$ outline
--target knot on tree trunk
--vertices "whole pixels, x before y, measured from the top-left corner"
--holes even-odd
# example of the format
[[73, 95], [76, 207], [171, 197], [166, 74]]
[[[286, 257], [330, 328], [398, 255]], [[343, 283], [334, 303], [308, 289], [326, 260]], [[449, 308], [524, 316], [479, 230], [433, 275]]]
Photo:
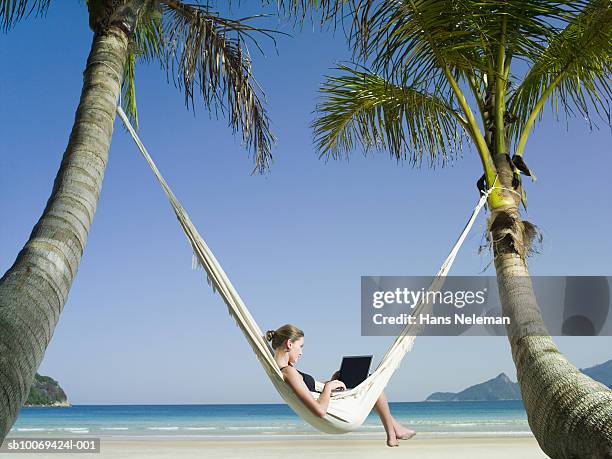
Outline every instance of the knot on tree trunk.
[[517, 208], [510, 208], [500, 209], [491, 213], [488, 222], [487, 241], [493, 250], [494, 258], [504, 254], [518, 254], [524, 260], [529, 256], [539, 252], [543, 237], [537, 226], [526, 220], [521, 219]]

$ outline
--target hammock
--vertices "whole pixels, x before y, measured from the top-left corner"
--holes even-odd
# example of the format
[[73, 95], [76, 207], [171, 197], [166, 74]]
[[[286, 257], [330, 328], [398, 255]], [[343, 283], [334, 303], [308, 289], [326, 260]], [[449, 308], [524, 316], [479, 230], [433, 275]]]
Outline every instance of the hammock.
[[[375, 371], [364, 381], [355, 388], [332, 394], [325, 417], [318, 417], [309, 410], [286, 382], [274, 358], [273, 352], [261, 330], [224, 271], [160, 173], [121, 107], [117, 106], [117, 112], [166, 194], [182, 228], [191, 245], [198, 264], [204, 267], [214, 290], [219, 292], [228, 308], [230, 315], [234, 318], [270, 380], [286, 403], [301, 417], [315, 428], [325, 433], [336, 434], [346, 433], [355, 430], [362, 424], [395, 371], [399, 366], [405, 354], [410, 351], [421, 326], [408, 324], [396, 338], [383, 357]], [[485, 204], [490, 190], [483, 194], [455, 244], [430, 285], [429, 290], [439, 289], [480, 210]], [[413, 316], [425, 310], [426, 304], [419, 303], [413, 310]], [[316, 390], [322, 390], [324, 384], [316, 380]], [[312, 393], [313, 397], [318, 398], [319, 393]]]

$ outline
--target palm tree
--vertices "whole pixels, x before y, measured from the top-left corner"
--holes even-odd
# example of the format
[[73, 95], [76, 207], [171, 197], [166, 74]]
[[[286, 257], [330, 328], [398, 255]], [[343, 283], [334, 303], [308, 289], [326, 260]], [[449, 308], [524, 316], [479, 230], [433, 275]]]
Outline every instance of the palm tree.
[[418, 165], [426, 158], [431, 162], [443, 162], [459, 149], [464, 138], [472, 143], [481, 161], [483, 176], [479, 181], [479, 189], [495, 188], [489, 198], [488, 232], [504, 314], [512, 319], [508, 335], [529, 423], [543, 451], [553, 457], [612, 457], [612, 391], [579, 372], [560, 353], [544, 327], [533, 291], [526, 261], [537, 233], [535, 226], [521, 217], [518, 206], [527, 204], [521, 175], [535, 177], [524, 161], [526, 142], [549, 101], [554, 112], [578, 113], [591, 121], [593, 112], [609, 123], [609, 114], [612, 31], [612, 3], [608, 0], [579, 1], [517, 0], [359, 0], [301, 1], [288, 3], [291, 14], [303, 14], [311, 8], [323, 9], [322, 22], [333, 21], [349, 26], [348, 41], [354, 48], [354, 64], [339, 66], [336, 74], [327, 78], [321, 89], [322, 97], [313, 126], [317, 148], [323, 156], [338, 158], [360, 146], [367, 151], [382, 150]]
[[[244, 142], [254, 153], [255, 169], [263, 172], [269, 165], [273, 140], [266, 112], [261, 101], [261, 93], [251, 73], [251, 62], [245, 42], [263, 34], [270, 37], [270, 31], [250, 26], [248, 19], [234, 20], [221, 17], [207, 6], [175, 0], [87, 0], [90, 27], [93, 32], [91, 50], [85, 66], [82, 91], [70, 137], [47, 204], [29, 239], [10, 268], [0, 280], [0, 443], [4, 440], [25, 401], [65, 303], [80, 262], [97, 205], [111, 142], [118, 98], [121, 92], [125, 109], [137, 123], [134, 74], [136, 60], [159, 60], [185, 97], [186, 105], [193, 107], [195, 91], [200, 92], [205, 106], [225, 112], [234, 131], [240, 133]], [[44, 14], [54, 3], [50, 0], [0, 0], [0, 26], [5, 32], [31, 14]]]

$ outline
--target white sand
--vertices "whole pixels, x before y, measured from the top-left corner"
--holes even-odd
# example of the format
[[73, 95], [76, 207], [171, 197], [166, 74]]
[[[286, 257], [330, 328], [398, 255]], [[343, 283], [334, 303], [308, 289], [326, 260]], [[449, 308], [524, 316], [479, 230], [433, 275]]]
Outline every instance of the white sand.
[[[377, 459], [405, 457], [422, 459], [435, 458], [476, 459], [480, 458], [511, 459], [543, 458], [547, 457], [539, 448], [534, 437], [440, 438], [419, 438], [418, 434], [414, 439], [401, 441], [399, 447], [390, 448], [385, 445], [383, 436], [379, 439], [323, 439], [319, 438], [292, 440], [239, 440], [234, 441], [205, 439], [124, 439], [116, 437], [102, 437], [100, 454], [85, 454], [69, 455], [75, 459], [80, 457], [169, 459], [182, 458], [233, 458], [237, 459], [310, 458]], [[15, 456], [24, 459], [57, 459], [67, 454], [22, 454]]]

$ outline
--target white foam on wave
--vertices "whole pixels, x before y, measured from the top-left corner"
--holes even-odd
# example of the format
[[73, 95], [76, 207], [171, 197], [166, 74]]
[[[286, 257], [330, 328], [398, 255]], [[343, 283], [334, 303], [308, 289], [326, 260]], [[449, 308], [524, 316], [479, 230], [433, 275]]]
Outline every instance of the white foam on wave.
[[472, 432], [440, 431], [434, 431], [430, 432], [422, 432], [426, 435], [421, 435], [421, 437], [425, 436], [465, 436], [469, 437], [490, 436], [499, 436], [503, 437], [510, 436], [510, 437], [517, 436], [523, 437], [524, 436], [533, 436], [533, 433], [530, 431], [476, 431]]
[[[472, 427], [476, 426], [478, 427], [501, 426], [519, 426], [524, 424], [522, 423], [517, 423], [495, 422], [483, 422], [477, 421], [479, 422], [449, 422], [439, 425], [447, 427]], [[524, 425], [528, 425], [525, 421]]]
[[100, 430], [127, 430], [130, 428], [126, 427], [101, 427]]
[[401, 422], [405, 424], [440, 426], [466, 425], [475, 426], [480, 425], [484, 426], [503, 425], [528, 425], [528, 421], [525, 419], [492, 420], [471, 420], [467, 421], [451, 420], [439, 420], [409, 419], [400, 419]]
[[286, 427], [284, 426], [227, 426], [226, 429], [231, 430], [277, 430], [286, 429]]
[[218, 429], [215, 427], [208, 426], [205, 426], [201, 427], [187, 427], [184, 429], [189, 430], [214, 430]]
[[[17, 431], [45, 431], [49, 429], [41, 428], [16, 428]], [[11, 430], [13, 430], [12, 428]]]
[[383, 430], [385, 429], [381, 426], [371, 425], [362, 425], [360, 428], [360, 430]]
[[177, 430], [180, 428], [177, 426], [170, 426], [166, 427], [158, 426], [160, 427], [157, 426], [153, 427], [149, 427], [146, 429], [151, 430]]

